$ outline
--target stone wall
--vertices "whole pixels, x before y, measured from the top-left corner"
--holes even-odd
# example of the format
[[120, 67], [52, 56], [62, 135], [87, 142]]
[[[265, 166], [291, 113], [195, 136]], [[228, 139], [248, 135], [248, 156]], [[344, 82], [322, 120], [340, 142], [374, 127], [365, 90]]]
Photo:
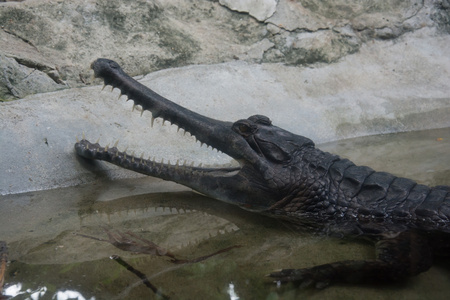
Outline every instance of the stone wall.
[[212, 64], [237, 60], [255, 63], [281, 63], [289, 65], [311, 65], [317, 63], [333, 63], [350, 54], [358, 52], [362, 44], [377, 40], [394, 40], [406, 33], [426, 27], [435, 28], [444, 34], [449, 32], [449, 1], [389, 0], [375, 1], [330, 1], [248, 0], [244, 1], [228, 0], [213, 1], [157, 0], [120, 1], [116, 0], [82, 0], [78, 1], [46, 0], [29, 0], [18, 2], [0, 3], [0, 97], [2, 101], [22, 98], [26, 95], [92, 84], [89, 65], [95, 58], [106, 57], [116, 60], [132, 75], [146, 74], [153, 71], [195, 64]]

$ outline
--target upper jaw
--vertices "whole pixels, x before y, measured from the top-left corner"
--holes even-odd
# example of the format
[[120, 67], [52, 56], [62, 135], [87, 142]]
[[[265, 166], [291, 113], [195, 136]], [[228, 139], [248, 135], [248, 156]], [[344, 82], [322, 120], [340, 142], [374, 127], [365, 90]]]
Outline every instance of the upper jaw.
[[129, 100], [133, 100], [135, 105], [140, 105], [143, 110], [151, 111], [152, 119], [159, 118], [174, 124], [188, 132], [192, 135], [199, 141], [221, 151], [226, 154], [239, 161], [244, 160], [252, 164], [258, 164], [259, 158], [241, 135], [232, 130], [232, 123], [209, 118], [185, 108], [161, 96], [149, 88], [139, 83], [124, 72], [116, 62], [106, 59], [100, 58], [91, 63], [91, 67], [94, 71], [94, 76], [103, 79], [105, 85], [110, 85], [114, 88], [120, 89], [122, 95], [126, 95]]

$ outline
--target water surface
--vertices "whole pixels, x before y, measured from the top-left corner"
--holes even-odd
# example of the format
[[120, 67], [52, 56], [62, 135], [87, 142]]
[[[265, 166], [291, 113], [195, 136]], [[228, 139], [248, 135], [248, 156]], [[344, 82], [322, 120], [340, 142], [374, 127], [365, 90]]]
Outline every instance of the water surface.
[[[176, 185], [164, 185], [168, 190], [155, 192], [153, 187], [160, 181], [152, 177], [132, 180], [110, 181], [100, 180], [94, 184], [61, 189], [4, 196], [0, 198], [1, 223], [0, 238], [8, 243], [10, 261], [5, 280], [4, 293], [18, 299], [157, 299], [154, 293], [138, 277], [109, 257], [116, 254], [134, 268], [142, 272], [158, 290], [173, 299], [425, 299], [447, 299], [450, 294], [450, 262], [437, 262], [430, 270], [404, 282], [387, 285], [336, 285], [320, 291], [312, 289], [300, 290], [289, 284], [279, 287], [264, 275], [276, 269], [293, 267], [300, 268], [345, 259], [369, 259], [374, 257], [374, 247], [362, 242], [309, 235], [277, 220], [257, 215], [203, 196]], [[319, 146], [322, 149], [349, 158], [358, 164], [368, 165], [377, 170], [386, 171], [431, 185], [450, 184], [450, 129], [376, 136], [346, 140]], [[86, 235], [102, 239], [108, 239], [106, 231], [125, 234], [129, 232], [169, 250], [182, 259], [191, 259], [237, 245], [242, 247], [219, 254], [201, 262], [189, 264], [174, 264], [166, 257], [130, 253], [119, 249], [109, 243], [84, 237], [76, 234]]]

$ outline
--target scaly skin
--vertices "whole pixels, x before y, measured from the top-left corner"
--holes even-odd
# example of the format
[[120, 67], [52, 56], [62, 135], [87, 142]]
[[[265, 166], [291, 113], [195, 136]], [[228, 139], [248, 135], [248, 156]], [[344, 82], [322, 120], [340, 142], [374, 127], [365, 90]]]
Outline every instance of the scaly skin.
[[257, 115], [232, 123], [215, 120], [193, 112], [166, 99], [129, 77], [114, 61], [99, 58], [92, 65], [96, 77], [102, 78], [106, 84], [120, 89], [121, 93], [152, 114], [152, 118], [162, 118], [189, 132], [202, 142], [227, 154], [239, 162], [240, 167], [216, 168], [206, 168], [168, 165], [130, 156], [114, 147], [108, 148], [83, 140], [75, 144], [76, 152], [85, 158], [103, 160], [134, 171], [183, 184], [213, 198], [238, 205], [246, 209], [288, 220], [314, 232], [343, 236], [364, 236], [374, 241], [378, 256], [374, 260], [337, 262], [304, 269], [286, 269], [269, 275], [279, 282], [295, 281], [304, 286], [313, 284], [317, 287], [324, 287], [333, 282], [365, 282], [398, 280], [428, 270], [432, 262], [433, 255], [450, 253], [450, 186], [430, 187], [383, 172], [377, 172], [368, 167], [355, 165], [350, 161], [317, 149], [312, 141], [305, 137], [294, 134], [272, 125], [268, 117]]

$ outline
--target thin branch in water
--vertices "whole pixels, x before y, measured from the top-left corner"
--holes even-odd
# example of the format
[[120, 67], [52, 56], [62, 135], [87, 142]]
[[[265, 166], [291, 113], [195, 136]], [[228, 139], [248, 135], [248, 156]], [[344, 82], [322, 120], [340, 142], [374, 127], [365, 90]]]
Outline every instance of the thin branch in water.
[[170, 297], [164, 294], [155, 287], [148, 279], [146, 275], [133, 267], [122, 259], [120, 256], [116, 255], [111, 255], [113, 256], [109, 257], [121, 265], [141, 279], [142, 282], [149, 288], [158, 296], [164, 299], [170, 299]]
[[[131, 232], [127, 232], [127, 236], [123, 233], [119, 231], [114, 232], [107, 228], [103, 227], [104, 231], [108, 234], [108, 239], [104, 239], [90, 236], [78, 233], [73, 233], [76, 235], [95, 240], [100, 241], [107, 242], [111, 244], [117, 248], [124, 251], [131, 252], [139, 254], [148, 254], [158, 256], [165, 256], [170, 258], [170, 262], [177, 264], [184, 264], [195, 263], [203, 261], [209, 258], [219, 254], [227, 252], [234, 248], [240, 248], [240, 245], [235, 245], [218, 251], [211, 254], [188, 260], [189, 259], [178, 259], [173, 253], [168, 250], [157, 245], [151, 241], [138, 236]], [[129, 236], [139, 241], [131, 240], [128, 236]]]

